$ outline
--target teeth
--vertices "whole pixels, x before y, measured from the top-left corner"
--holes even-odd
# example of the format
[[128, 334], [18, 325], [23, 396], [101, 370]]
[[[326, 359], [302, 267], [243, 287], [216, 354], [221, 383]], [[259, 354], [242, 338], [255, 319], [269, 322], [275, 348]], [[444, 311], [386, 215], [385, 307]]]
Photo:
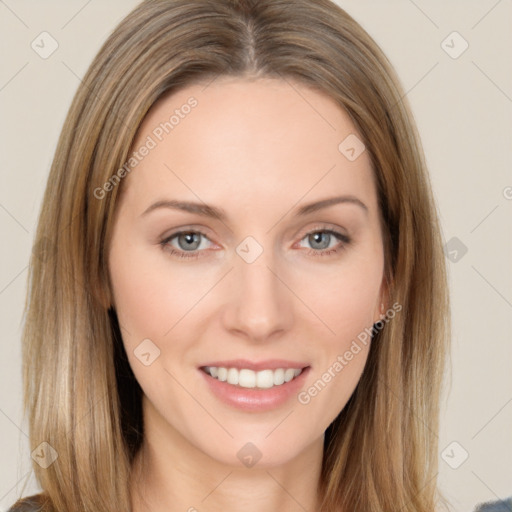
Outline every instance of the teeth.
[[218, 368], [218, 374], [217, 376], [218, 380], [222, 381], [226, 381], [227, 379], [228, 370], [226, 368], [222, 367], [220, 368]]
[[230, 368], [227, 372], [227, 382], [231, 384], [239, 384], [240, 377], [239, 376], [239, 372], [234, 368]]
[[291, 368], [285, 369], [281, 368], [274, 370], [268, 369], [256, 372], [249, 369], [243, 369], [219, 367], [204, 367], [206, 373], [219, 380], [233, 385], [248, 388], [257, 388], [268, 389], [290, 381], [302, 373], [302, 369], [295, 369]]

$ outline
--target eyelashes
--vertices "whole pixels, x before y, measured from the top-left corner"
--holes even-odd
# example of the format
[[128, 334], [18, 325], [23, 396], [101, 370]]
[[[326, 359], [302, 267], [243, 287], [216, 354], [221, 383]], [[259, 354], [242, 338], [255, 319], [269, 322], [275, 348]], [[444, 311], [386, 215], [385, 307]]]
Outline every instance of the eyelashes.
[[313, 238], [319, 235], [327, 235], [328, 245], [330, 245], [332, 241], [338, 240], [338, 244], [334, 247], [318, 248], [307, 248], [307, 254], [314, 257], [323, 257], [337, 254], [346, 248], [346, 246], [350, 244], [351, 240], [348, 236], [332, 229], [325, 229], [318, 229], [309, 232], [299, 241], [301, 242], [305, 240], [311, 243], [312, 238], [314, 240], [314, 244], [319, 243]]
[[[193, 230], [183, 230], [174, 233], [160, 241], [159, 244], [170, 256], [182, 259], [197, 259], [208, 255], [209, 250], [202, 247], [204, 239], [209, 240], [207, 235], [198, 229]], [[327, 247], [317, 248], [304, 248], [304, 252], [309, 256], [314, 257], [326, 257], [339, 255], [352, 241], [350, 237], [333, 229], [320, 227], [308, 232], [299, 241], [301, 244], [306, 239], [306, 243], [322, 245], [322, 241], [327, 240]], [[183, 250], [171, 243], [176, 240], [178, 242], [183, 240], [186, 247], [187, 243], [192, 250]], [[338, 240], [337, 246], [330, 247], [332, 242]], [[320, 243], [317, 238], [321, 239]], [[317, 235], [325, 235], [320, 237]]]

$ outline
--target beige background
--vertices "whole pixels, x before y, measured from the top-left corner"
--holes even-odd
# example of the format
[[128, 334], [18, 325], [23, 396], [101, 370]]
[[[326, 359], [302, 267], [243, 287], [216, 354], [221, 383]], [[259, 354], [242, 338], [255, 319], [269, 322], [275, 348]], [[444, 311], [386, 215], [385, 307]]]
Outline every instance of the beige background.
[[[440, 486], [457, 512], [471, 511], [478, 502], [512, 495], [512, 313], [512, 170], [511, 144], [512, 136], [512, 2], [508, 0], [450, 1], [434, 0], [338, 1], [376, 39], [397, 69], [414, 112], [423, 142], [441, 217], [445, 242], [465, 244], [467, 253], [458, 252], [458, 261], [448, 261], [453, 312], [453, 344], [451, 388], [447, 389], [443, 408], [440, 441]], [[31, 475], [29, 444], [21, 414], [21, 376], [20, 337], [28, 261], [42, 195], [56, 143], [68, 107], [83, 74], [108, 33], [138, 1], [130, 0], [54, 1], [0, 0], [0, 32], [2, 39], [2, 65], [0, 71], [0, 147], [2, 162], [0, 173], [0, 224], [2, 239], [0, 254], [0, 310], [2, 337], [0, 364], [0, 512], [7, 509], [22, 491], [22, 481], [29, 480], [24, 495], [38, 490]], [[49, 32], [60, 46], [48, 59], [42, 59], [30, 46], [43, 30]], [[457, 58], [451, 58], [462, 49], [465, 39], [470, 47]], [[450, 35], [442, 47], [442, 42], [455, 30], [463, 37]]]

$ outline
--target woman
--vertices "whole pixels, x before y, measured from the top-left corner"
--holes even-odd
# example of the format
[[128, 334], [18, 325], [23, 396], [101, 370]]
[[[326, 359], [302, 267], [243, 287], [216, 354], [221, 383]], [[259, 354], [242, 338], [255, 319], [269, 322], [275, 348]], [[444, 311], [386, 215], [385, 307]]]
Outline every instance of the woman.
[[126, 17], [105, 43], [86, 74], [69, 111], [56, 152], [39, 221], [23, 339], [25, 396], [36, 476], [44, 492], [12, 509], [53, 511], [266, 510], [365, 511], [412, 510], [430, 512], [444, 504], [436, 486], [438, 405], [449, 331], [449, 307], [439, 224], [416, 127], [395, 73], [375, 42], [346, 12], [327, 0], [230, 0], [220, 1], [148, 0]]

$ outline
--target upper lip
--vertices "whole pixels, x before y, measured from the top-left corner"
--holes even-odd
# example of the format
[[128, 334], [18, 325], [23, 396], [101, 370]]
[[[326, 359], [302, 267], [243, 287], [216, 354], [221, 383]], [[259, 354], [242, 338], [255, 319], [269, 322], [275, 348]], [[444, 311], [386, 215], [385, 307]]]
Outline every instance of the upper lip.
[[206, 364], [202, 364], [199, 368], [210, 367], [218, 367], [244, 369], [249, 369], [255, 371], [269, 369], [273, 370], [281, 368], [286, 369], [290, 368], [299, 369], [303, 369], [309, 366], [307, 363], [280, 359], [265, 360], [257, 362], [244, 359], [234, 359], [236, 360], [213, 361]]

